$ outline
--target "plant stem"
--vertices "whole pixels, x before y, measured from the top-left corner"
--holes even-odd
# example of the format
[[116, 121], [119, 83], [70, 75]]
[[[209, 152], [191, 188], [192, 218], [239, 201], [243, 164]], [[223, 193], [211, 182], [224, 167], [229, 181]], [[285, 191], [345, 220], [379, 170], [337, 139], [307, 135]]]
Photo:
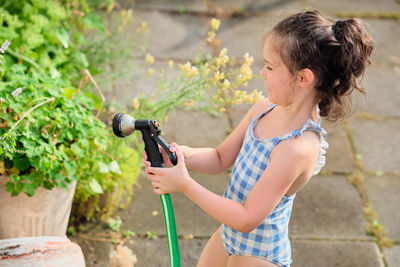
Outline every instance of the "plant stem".
[[7, 52], [13, 56], [21, 59], [27, 62], [37, 69], [38, 71], [39, 69], [39, 65], [38, 65], [30, 59], [20, 54], [17, 54], [19, 53], [13, 51], [13, 50], [9, 48], [5, 51]]
[[2, 138], [1, 140], [4, 140], [7, 136], [22, 120], [23, 119], [30, 113], [37, 108], [49, 102], [51, 102], [55, 100], [55, 98], [54, 97], [47, 99], [47, 100], [40, 103], [33, 107], [29, 110], [23, 114], [23, 115], [7, 132]]

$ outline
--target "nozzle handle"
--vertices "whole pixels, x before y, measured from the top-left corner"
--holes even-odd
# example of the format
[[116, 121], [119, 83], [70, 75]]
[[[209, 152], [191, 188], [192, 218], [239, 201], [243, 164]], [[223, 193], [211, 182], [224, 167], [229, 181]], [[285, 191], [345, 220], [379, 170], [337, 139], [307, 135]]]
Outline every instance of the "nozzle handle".
[[162, 157], [162, 155], [158, 146], [157, 142], [153, 139], [151, 137], [148, 130], [141, 130], [142, 134], [142, 137], [145, 144], [145, 150], [152, 167], [165, 167]]

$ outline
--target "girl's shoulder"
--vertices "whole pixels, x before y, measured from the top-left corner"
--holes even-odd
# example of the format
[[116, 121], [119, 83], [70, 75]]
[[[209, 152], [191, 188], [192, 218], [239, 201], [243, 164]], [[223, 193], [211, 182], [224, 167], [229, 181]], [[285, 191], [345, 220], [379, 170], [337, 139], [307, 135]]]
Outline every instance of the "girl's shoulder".
[[264, 98], [258, 101], [251, 107], [249, 111], [251, 114], [251, 120], [258, 116], [261, 113], [267, 110], [272, 104], [269, 100], [268, 98]]

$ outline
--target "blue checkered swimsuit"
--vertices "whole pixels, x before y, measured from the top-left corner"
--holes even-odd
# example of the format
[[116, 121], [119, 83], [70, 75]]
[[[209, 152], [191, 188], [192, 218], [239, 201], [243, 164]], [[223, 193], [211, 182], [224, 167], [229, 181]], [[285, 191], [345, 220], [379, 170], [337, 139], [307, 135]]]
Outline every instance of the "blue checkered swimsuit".
[[[328, 146], [326, 139], [326, 131], [320, 127], [320, 118], [317, 124], [310, 119], [306, 121], [302, 128], [288, 133], [282, 136], [269, 139], [261, 140], [254, 137], [253, 128], [258, 119], [274, 108], [275, 104], [271, 104], [269, 108], [261, 113], [253, 119], [248, 128], [243, 141], [243, 144], [235, 162], [224, 197], [243, 203], [266, 168], [268, 164], [271, 152], [275, 146], [283, 140], [291, 139], [302, 135], [303, 131], [313, 131], [320, 137], [320, 151], [316, 167], [313, 174], [316, 175], [325, 164], [325, 150]], [[240, 255], [261, 257], [280, 266], [290, 266], [291, 262], [291, 249], [288, 234], [288, 226], [295, 194], [289, 197], [285, 195], [277, 205], [268, 217], [263, 220], [261, 224], [249, 233], [241, 233], [223, 224], [221, 227], [221, 233], [226, 252], [230, 255]]]

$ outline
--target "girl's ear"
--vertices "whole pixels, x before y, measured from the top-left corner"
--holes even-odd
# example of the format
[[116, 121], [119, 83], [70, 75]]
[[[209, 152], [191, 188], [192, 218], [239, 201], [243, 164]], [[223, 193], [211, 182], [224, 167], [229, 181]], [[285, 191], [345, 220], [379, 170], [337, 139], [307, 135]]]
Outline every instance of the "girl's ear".
[[301, 70], [300, 70], [297, 75], [297, 80], [300, 87], [304, 88], [308, 88], [314, 85], [315, 80], [315, 76], [313, 72], [310, 69], [306, 68]]

